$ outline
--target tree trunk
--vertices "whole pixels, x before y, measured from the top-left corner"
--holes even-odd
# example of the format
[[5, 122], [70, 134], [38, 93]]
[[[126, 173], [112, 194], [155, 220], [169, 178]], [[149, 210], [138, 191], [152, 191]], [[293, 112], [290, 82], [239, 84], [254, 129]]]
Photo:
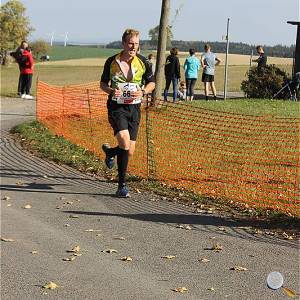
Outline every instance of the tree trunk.
[[160, 21], [159, 29], [158, 44], [157, 53], [156, 68], [155, 72], [156, 78], [155, 83], [156, 85], [154, 93], [154, 97], [152, 100], [152, 105], [155, 105], [155, 102], [160, 100], [163, 86], [164, 70], [165, 59], [165, 55], [167, 40], [167, 33], [169, 22], [170, 0], [162, 0], [162, 5]]

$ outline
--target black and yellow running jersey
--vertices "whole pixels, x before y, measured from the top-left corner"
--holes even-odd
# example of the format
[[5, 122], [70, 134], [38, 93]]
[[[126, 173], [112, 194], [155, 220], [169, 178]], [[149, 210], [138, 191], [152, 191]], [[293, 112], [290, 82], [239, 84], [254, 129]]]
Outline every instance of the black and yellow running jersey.
[[126, 83], [128, 82], [137, 84], [140, 87], [149, 83], [155, 81], [150, 62], [143, 56], [138, 54], [134, 56], [131, 62], [130, 66], [132, 74], [132, 80], [128, 81], [121, 69], [121, 68], [118, 62], [120, 58], [121, 53], [115, 55], [108, 58], [105, 63], [103, 72], [101, 78], [101, 82], [107, 83], [108, 85], [110, 81], [110, 88], [115, 88], [121, 83]]

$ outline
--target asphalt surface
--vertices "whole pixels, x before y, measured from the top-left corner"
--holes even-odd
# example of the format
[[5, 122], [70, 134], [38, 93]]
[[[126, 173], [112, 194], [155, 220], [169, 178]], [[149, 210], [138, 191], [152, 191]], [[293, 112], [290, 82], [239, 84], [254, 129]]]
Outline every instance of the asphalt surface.
[[[299, 243], [295, 240], [286, 240], [263, 234], [253, 234], [251, 230], [232, 220], [226, 220], [216, 215], [194, 214], [192, 208], [162, 200], [154, 195], [133, 193], [131, 199], [118, 199], [114, 197], [115, 185], [83, 174], [71, 168], [41, 159], [25, 151], [9, 132], [11, 127], [25, 120], [34, 118], [35, 102], [30, 100], [10, 99], [1, 100], [1, 237], [15, 240], [11, 242], [1, 241], [1, 299], [136, 299], [140, 300], [147, 299], [284, 299], [288, 298], [282, 290], [273, 291], [267, 288], [266, 279], [269, 272], [278, 271], [283, 274], [285, 286], [299, 291]], [[73, 254], [65, 252], [79, 245], [81, 254], [72, 261], [62, 261]], [[60, 286], [54, 290], [46, 290], [41, 287], [51, 280]], [[222, 245], [222, 250], [217, 252], [207, 249], [218, 243]], [[185, 287], [189, 290], [183, 294], [171, 290], [179, 287]], [[234, 271], [229, 269], [235, 266], [246, 267], [247, 271]], [[133, 261], [121, 261], [123, 256], [130, 256]], [[116, 249], [117, 253], [103, 253], [107, 249]], [[198, 262], [201, 258], [210, 259], [208, 263]], [[162, 259], [167, 255], [175, 255], [174, 259]], [[184, 227], [189, 225], [188, 229], [178, 228], [178, 223]], [[31, 205], [30, 209], [24, 209], [24, 205]], [[8, 196], [9, 200], [2, 200]]]

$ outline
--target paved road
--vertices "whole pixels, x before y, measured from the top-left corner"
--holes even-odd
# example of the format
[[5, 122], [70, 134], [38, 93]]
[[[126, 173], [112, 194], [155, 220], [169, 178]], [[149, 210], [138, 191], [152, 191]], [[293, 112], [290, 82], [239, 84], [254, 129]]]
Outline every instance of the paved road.
[[[147, 299], [286, 299], [282, 290], [276, 291], [269, 290], [266, 286], [266, 275], [272, 271], [279, 271], [284, 275], [286, 287], [299, 289], [299, 260], [298, 243], [294, 240], [284, 240], [269, 235], [253, 234], [236, 222], [213, 215], [193, 214], [191, 208], [160, 200], [156, 196], [145, 194], [134, 194], [131, 199], [117, 199], [112, 196], [115, 191], [115, 185], [85, 175], [73, 169], [40, 159], [25, 151], [11, 136], [7, 131], [14, 125], [26, 119], [32, 118], [34, 111], [34, 101], [2, 99], [1, 126], [1, 150], [2, 156], [1, 169], [2, 197], [9, 196], [10, 200], [1, 200], [1, 237], [10, 238], [15, 242], [1, 242], [1, 299], [136, 299], [140, 300]], [[65, 251], [73, 249], [79, 244], [81, 256], [72, 261], [61, 260], [71, 256]], [[46, 290], [41, 287], [49, 281], [53, 281], [61, 286], [54, 290]], [[207, 249], [217, 243], [224, 247], [219, 253]], [[233, 266], [245, 266], [249, 271], [239, 272], [229, 270]], [[185, 294], [174, 293], [172, 289], [185, 286], [188, 290]], [[119, 259], [124, 256], [130, 256], [134, 260], [128, 263]], [[177, 228], [177, 224], [190, 225], [191, 230]], [[116, 249], [118, 253], [102, 253], [106, 249]], [[199, 262], [199, 258], [207, 258], [211, 262], [203, 263]], [[174, 259], [162, 259], [166, 255], [176, 255]], [[29, 204], [31, 209], [22, 208]], [[225, 231], [220, 230], [220, 226], [224, 227]], [[33, 250], [39, 251], [32, 255]]]

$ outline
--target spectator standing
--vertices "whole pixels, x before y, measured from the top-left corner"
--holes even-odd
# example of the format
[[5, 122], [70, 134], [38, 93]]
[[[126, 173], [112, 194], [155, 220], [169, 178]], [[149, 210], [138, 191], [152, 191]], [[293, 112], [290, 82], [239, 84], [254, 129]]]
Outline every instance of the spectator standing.
[[165, 69], [165, 73], [166, 85], [164, 91], [164, 101], [167, 101], [167, 97], [169, 88], [172, 81], [173, 89], [173, 100], [174, 104], [176, 101], [178, 90], [178, 81], [180, 78], [180, 65], [178, 57], [177, 58], [178, 53], [178, 49], [173, 47], [170, 51], [170, 55], [166, 58]]
[[201, 58], [201, 62], [203, 67], [202, 81], [204, 84], [204, 88], [206, 100], [208, 100], [209, 88], [209, 84], [211, 88], [212, 93], [213, 91], [214, 100], [217, 100], [216, 94], [216, 90], [214, 82], [215, 68], [215, 66], [220, 64], [221, 60], [217, 57], [215, 53], [211, 52], [211, 48], [209, 44], [204, 45], [204, 51], [205, 51]]
[[257, 52], [259, 56], [258, 58], [253, 60], [253, 62], [257, 62], [258, 65], [256, 66], [260, 69], [266, 66], [267, 64], [267, 56], [264, 52], [264, 50], [262, 46], [260, 45], [259, 44], [256, 48]]
[[28, 100], [34, 99], [34, 97], [30, 95], [30, 89], [31, 89], [33, 73], [34, 63], [33, 57], [30, 49], [28, 45], [29, 44], [25, 42], [23, 45], [24, 48], [22, 54], [22, 58], [23, 62], [21, 66], [21, 72], [20, 70], [21, 76], [21, 88], [20, 86], [21, 92], [21, 98], [26, 99], [30, 99]]
[[200, 69], [200, 63], [199, 59], [195, 56], [195, 49], [191, 49], [189, 50], [190, 56], [185, 61], [184, 65], [185, 73], [186, 84], [187, 94], [187, 100], [188, 100], [192, 101], [194, 97], [194, 89], [198, 76], [198, 72]]

